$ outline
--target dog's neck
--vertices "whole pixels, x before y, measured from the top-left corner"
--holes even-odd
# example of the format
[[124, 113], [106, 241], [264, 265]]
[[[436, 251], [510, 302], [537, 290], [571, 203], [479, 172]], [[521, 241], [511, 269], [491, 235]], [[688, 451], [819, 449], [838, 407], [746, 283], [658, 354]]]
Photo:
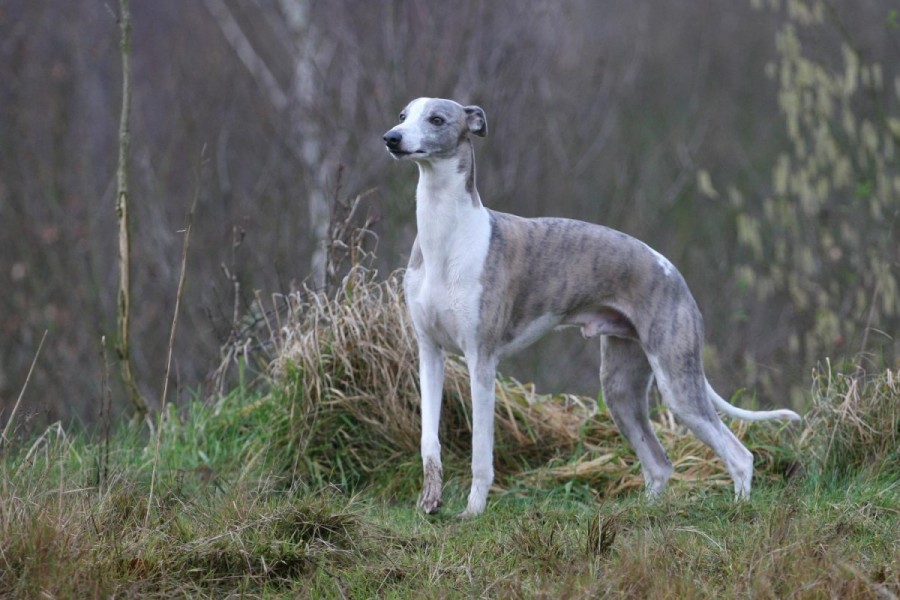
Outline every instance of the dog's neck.
[[489, 219], [486, 209], [482, 205], [475, 183], [475, 172], [474, 153], [471, 143], [466, 139], [455, 156], [447, 158], [439, 158], [418, 162], [419, 176], [416, 192], [418, 237], [426, 262], [441, 260], [450, 252], [450, 248], [465, 243], [472, 235], [474, 230], [480, 230]]
[[424, 199], [432, 201], [468, 201], [475, 209], [482, 205], [476, 188], [474, 148], [468, 139], [463, 139], [455, 155], [448, 157], [434, 157], [416, 163], [419, 169], [419, 179], [417, 189], [417, 201]]

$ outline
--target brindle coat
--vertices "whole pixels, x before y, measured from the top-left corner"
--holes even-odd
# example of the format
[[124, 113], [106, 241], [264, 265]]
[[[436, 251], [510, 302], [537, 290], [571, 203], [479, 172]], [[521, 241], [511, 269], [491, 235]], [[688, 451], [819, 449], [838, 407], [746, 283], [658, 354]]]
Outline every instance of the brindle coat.
[[442, 480], [438, 431], [445, 351], [464, 354], [472, 380], [473, 414], [472, 485], [465, 516], [483, 512], [493, 476], [494, 379], [498, 360], [524, 347], [556, 326], [580, 326], [585, 337], [601, 336], [601, 381], [604, 399], [613, 418], [638, 455], [650, 496], [661, 493], [673, 469], [649, 422], [647, 392], [654, 377], [666, 404], [693, 432], [722, 458], [732, 477], [736, 496], [746, 498], [751, 486], [753, 457], [716, 415], [716, 407], [733, 416], [750, 420], [800, 418], [792, 411], [747, 411], [729, 405], [707, 383], [702, 364], [703, 325], [701, 314], [682, 276], [669, 261], [638, 239], [602, 226], [560, 218], [528, 219], [485, 209], [476, 187], [474, 152], [470, 135], [486, 136], [487, 122], [482, 108], [462, 105], [449, 100], [421, 98], [410, 103], [401, 114], [401, 123], [383, 136], [393, 157], [416, 162], [420, 175], [416, 194], [418, 235], [414, 243], [404, 282], [407, 300], [419, 344], [422, 397], [422, 449], [425, 484], [420, 503], [426, 512], [436, 512], [442, 504]]

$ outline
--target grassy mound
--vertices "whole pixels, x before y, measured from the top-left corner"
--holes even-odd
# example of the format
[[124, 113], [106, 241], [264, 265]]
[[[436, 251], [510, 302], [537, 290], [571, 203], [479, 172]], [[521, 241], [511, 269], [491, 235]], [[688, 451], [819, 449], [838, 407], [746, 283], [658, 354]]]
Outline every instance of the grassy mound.
[[[273, 392], [246, 412], [263, 411], [268, 422], [277, 424], [272, 433], [300, 456], [305, 464], [292, 463], [289, 469], [303, 480], [330, 481], [352, 486], [372, 485], [408, 495], [417, 490], [419, 438], [417, 351], [397, 274], [379, 283], [364, 269], [353, 269], [334, 299], [326, 301], [319, 296], [297, 295], [291, 298], [290, 319], [276, 330], [277, 357], [271, 367]], [[604, 497], [644, 486], [638, 463], [603, 406], [588, 398], [565, 395], [538, 395], [532, 386], [506, 377], [496, 380], [496, 464], [498, 488], [509, 488], [524, 482], [532, 486], [582, 484]], [[465, 365], [452, 357], [447, 364], [441, 430], [445, 472], [450, 478], [466, 476], [471, 438], [469, 380]], [[675, 480], [685, 485], [729, 485], [728, 475], [710, 450], [692, 436], [681, 435], [670, 415], [663, 415], [656, 429], [676, 468]], [[751, 427], [737, 422], [732, 425], [736, 434], [755, 449], [759, 478], [780, 478], [796, 464], [791, 430], [766, 425]]]

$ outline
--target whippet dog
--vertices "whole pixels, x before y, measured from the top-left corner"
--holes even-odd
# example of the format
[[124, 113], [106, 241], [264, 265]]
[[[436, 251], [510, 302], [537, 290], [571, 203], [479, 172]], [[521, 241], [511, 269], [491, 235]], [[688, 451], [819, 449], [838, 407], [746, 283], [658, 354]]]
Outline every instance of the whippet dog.
[[446, 351], [464, 355], [471, 381], [473, 431], [472, 452], [472, 484], [464, 517], [482, 513], [493, 478], [493, 447], [496, 368], [500, 359], [524, 348], [556, 326], [579, 326], [585, 337], [601, 336], [601, 383], [604, 400], [618, 428], [638, 454], [649, 497], [660, 495], [674, 469], [650, 425], [647, 394], [654, 379], [668, 408], [723, 460], [732, 478], [737, 499], [749, 497], [754, 458], [718, 417], [716, 409], [744, 420], [800, 419], [792, 410], [752, 411], [736, 408], [721, 398], [707, 382], [702, 363], [703, 326], [701, 314], [682, 276], [666, 258], [637, 239], [607, 227], [561, 218], [523, 218], [486, 209], [478, 193], [472, 136], [484, 137], [487, 133], [486, 115], [479, 106], [464, 106], [447, 99], [418, 98], [400, 112], [400, 123], [383, 135], [386, 148], [395, 159], [412, 160], [419, 170], [416, 198], [417, 234], [404, 278], [404, 290], [419, 347], [424, 488], [418, 505], [427, 513], [437, 512], [442, 504], [442, 471], [438, 433]]

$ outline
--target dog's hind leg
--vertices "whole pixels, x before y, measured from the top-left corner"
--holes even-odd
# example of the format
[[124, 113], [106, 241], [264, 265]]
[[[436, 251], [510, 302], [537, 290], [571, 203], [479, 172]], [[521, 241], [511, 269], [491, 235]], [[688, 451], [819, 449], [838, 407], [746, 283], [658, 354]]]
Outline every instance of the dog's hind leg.
[[651, 497], [659, 495], [664, 489], [673, 471], [673, 467], [652, 428], [649, 419], [647, 395], [651, 380], [652, 371], [643, 350], [638, 342], [628, 339], [603, 336], [602, 341], [601, 381], [604, 400], [618, 428], [634, 449], [639, 459], [646, 484], [646, 494]]
[[439, 425], [444, 374], [444, 354], [434, 343], [423, 337], [419, 338], [419, 368], [421, 392], [421, 450], [424, 473], [424, 482], [423, 491], [418, 504], [428, 514], [437, 513], [442, 504], [442, 472], [439, 437]]
[[753, 456], [736, 438], [719, 417], [708, 394], [705, 376], [702, 368], [700, 346], [697, 342], [682, 346], [682, 352], [665, 352], [660, 355], [648, 354], [659, 389], [666, 404], [681, 422], [721, 458], [733, 479], [736, 498], [745, 499], [749, 497], [753, 471]]

